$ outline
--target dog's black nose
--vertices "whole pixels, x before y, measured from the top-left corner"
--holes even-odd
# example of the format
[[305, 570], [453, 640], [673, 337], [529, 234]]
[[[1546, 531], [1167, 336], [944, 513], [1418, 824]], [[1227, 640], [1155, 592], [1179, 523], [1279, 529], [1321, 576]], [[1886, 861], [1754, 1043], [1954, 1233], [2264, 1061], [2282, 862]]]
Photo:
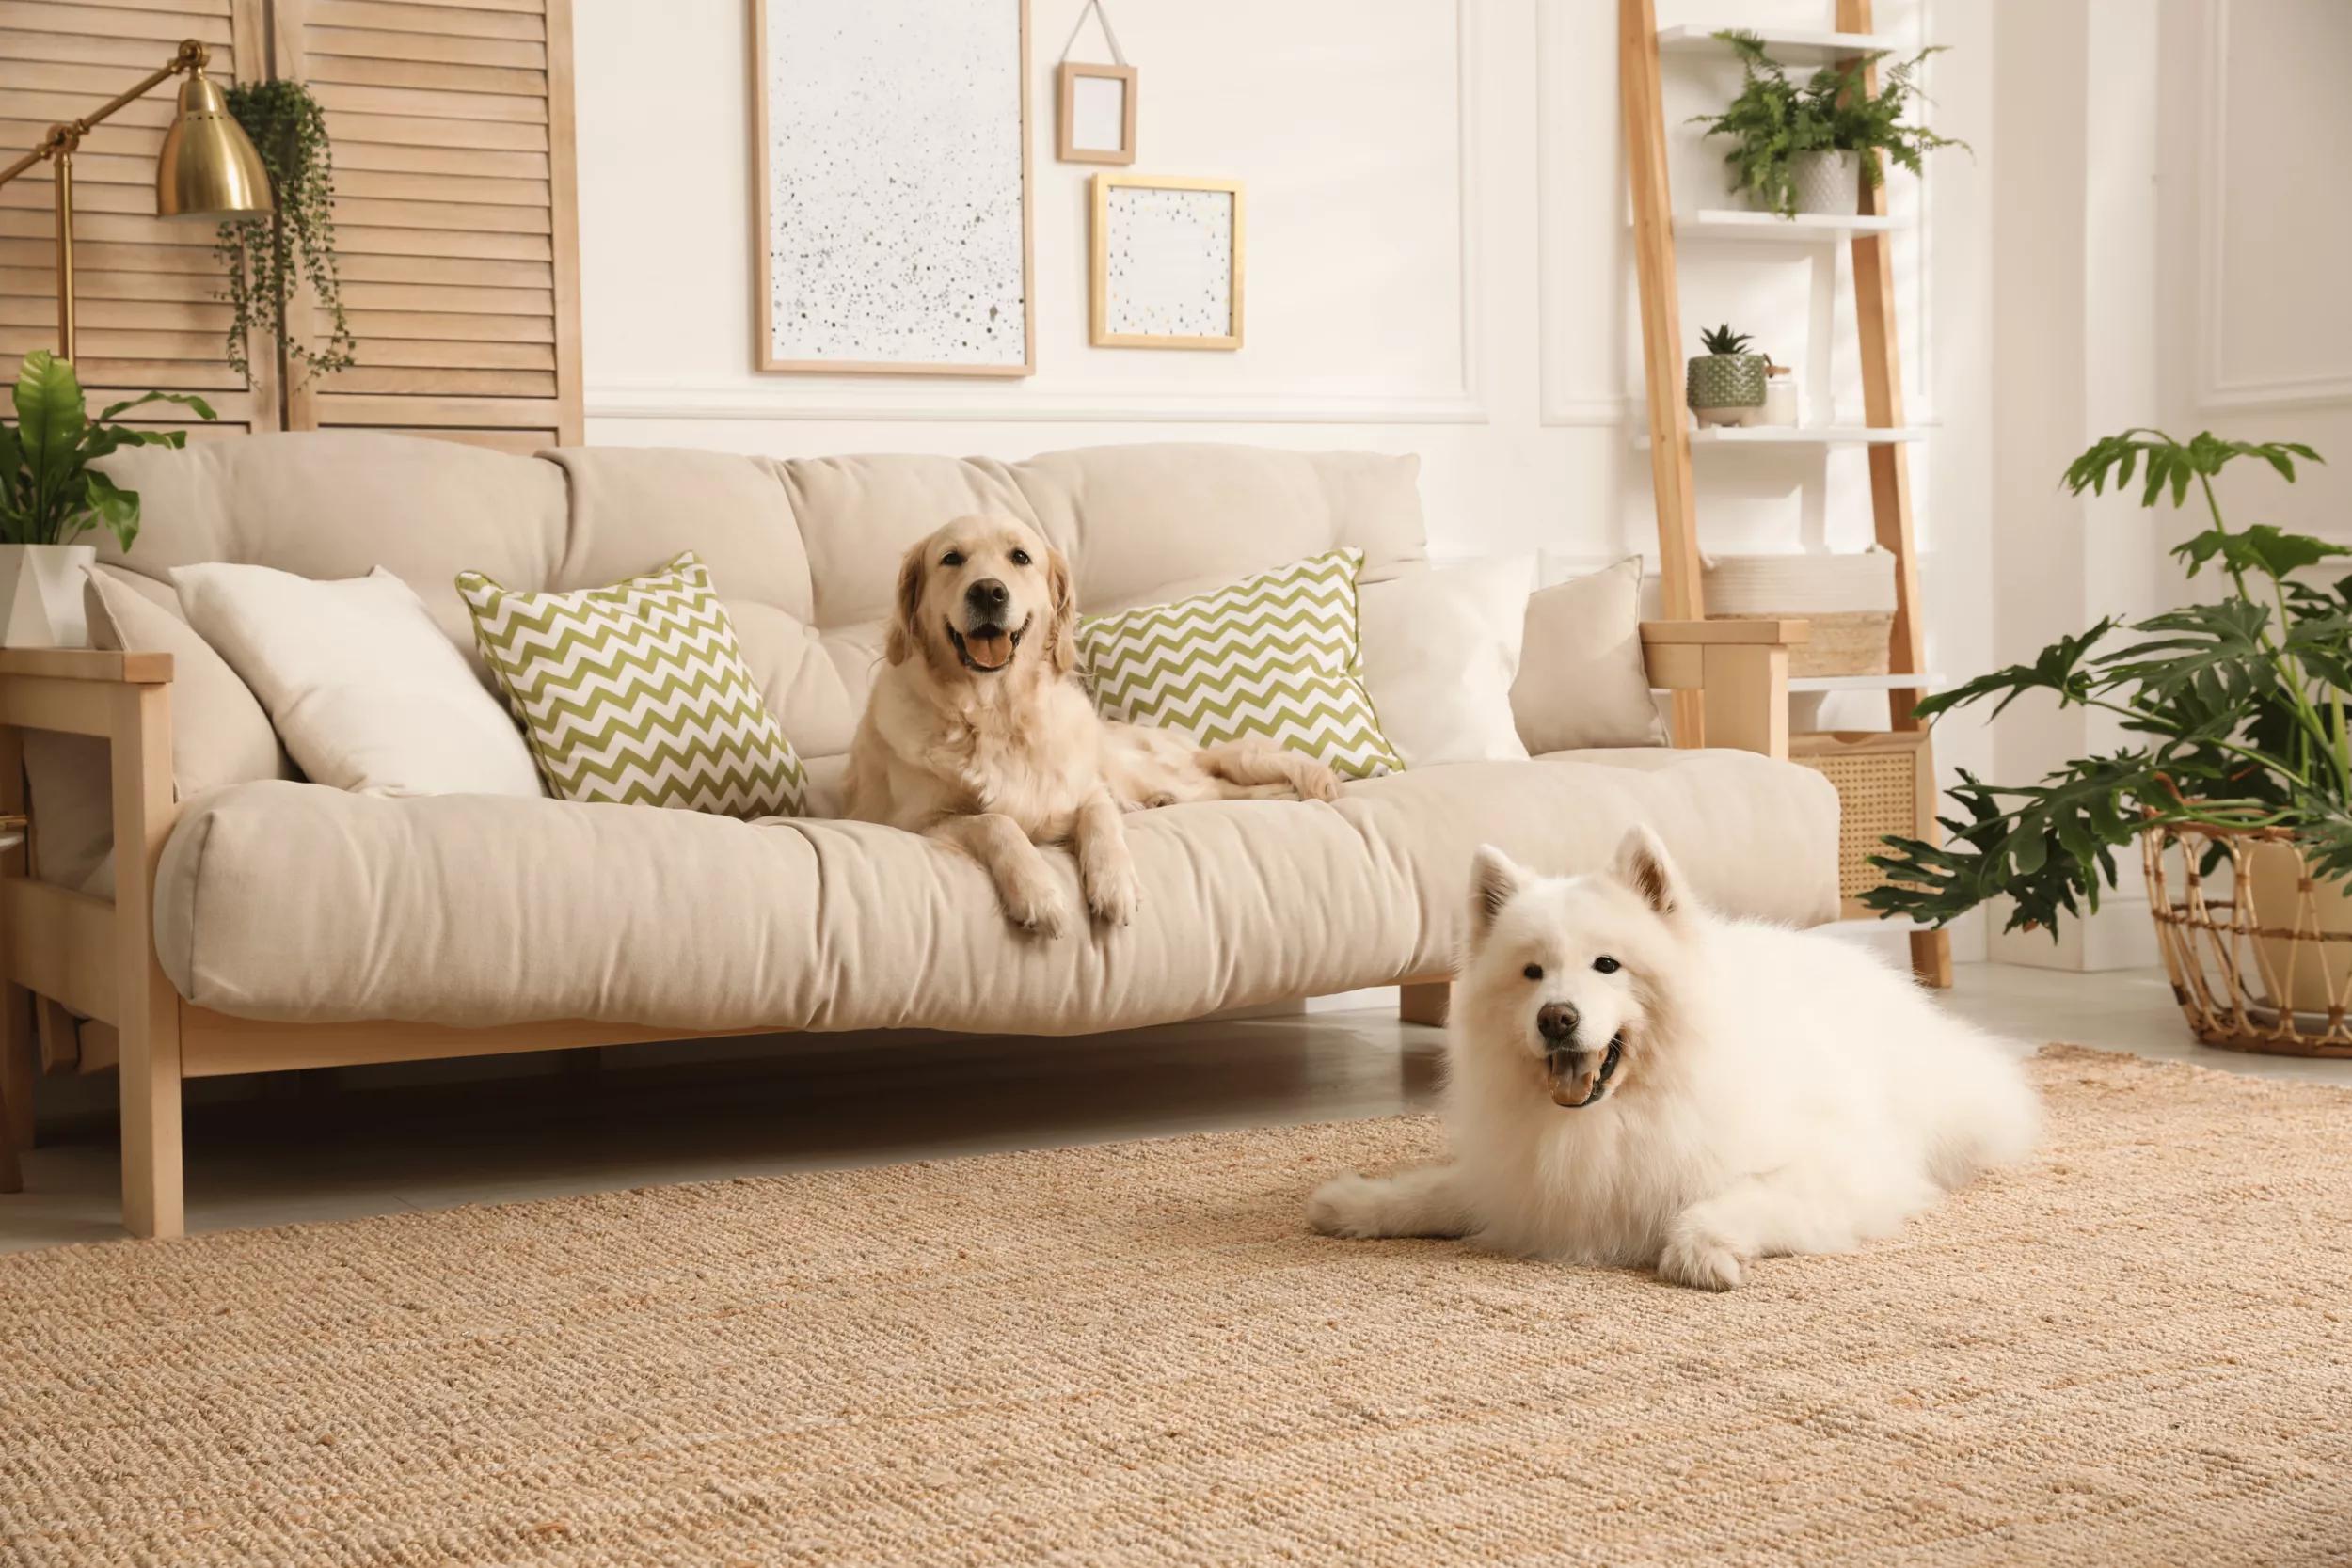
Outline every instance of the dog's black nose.
[[1548, 1041], [1562, 1042], [1569, 1039], [1575, 1032], [1579, 1020], [1579, 1013], [1572, 1006], [1562, 1003], [1549, 1003], [1540, 1007], [1537, 1020], [1539, 1032]]
[[1000, 579], [987, 578], [973, 582], [966, 590], [966, 600], [974, 609], [988, 611], [1000, 611], [1009, 604], [1009, 591]]

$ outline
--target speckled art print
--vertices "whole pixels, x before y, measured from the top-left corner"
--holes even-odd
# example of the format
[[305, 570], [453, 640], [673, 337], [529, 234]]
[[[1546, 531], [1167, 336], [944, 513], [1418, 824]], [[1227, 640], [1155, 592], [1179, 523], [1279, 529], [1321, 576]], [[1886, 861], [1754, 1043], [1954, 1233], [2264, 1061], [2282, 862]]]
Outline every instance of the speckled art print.
[[1234, 349], [1241, 346], [1243, 309], [1243, 195], [1235, 182], [1097, 175], [1094, 185], [1091, 341], [1099, 346]]
[[762, 370], [1026, 375], [1032, 370], [1027, 158], [1027, 0], [755, 0], [760, 81], [756, 133], [764, 263], [759, 288]]

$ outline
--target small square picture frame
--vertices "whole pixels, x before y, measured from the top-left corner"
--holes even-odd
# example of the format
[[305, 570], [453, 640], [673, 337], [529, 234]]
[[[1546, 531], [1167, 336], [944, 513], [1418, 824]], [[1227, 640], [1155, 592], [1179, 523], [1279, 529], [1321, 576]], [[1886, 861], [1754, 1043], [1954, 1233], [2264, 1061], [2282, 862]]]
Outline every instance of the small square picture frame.
[[1095, 174], [1091, 179], [1089, 341], [1093, 346], [1235, 351], [1244, 344], [1246, 210], [1244, 186], [1238, 180]]
[[[1057, 69], [1057, 161], [1128, 166], [1136, 161], [1137, 77], [1135, 68], [1121, 65], [1062, 61]], [[1117, 126], [1117, 145], [1105, 145], [1104, 129]], [[1104, 83], [1115, 84], [1117, 102], [1115, 109], [1108, 102], [1113, 89], [1102, 87]]]

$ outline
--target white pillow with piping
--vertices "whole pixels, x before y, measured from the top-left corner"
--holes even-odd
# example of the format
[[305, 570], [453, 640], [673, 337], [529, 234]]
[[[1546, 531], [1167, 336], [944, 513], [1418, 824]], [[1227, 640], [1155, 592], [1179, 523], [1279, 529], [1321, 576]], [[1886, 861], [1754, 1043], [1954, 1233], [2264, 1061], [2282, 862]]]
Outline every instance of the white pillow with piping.
[[1359, 584], [1364, 680], [1383, 730], [1410, 769], [1451, 763], [1521, 760], [1530, 756], [1516, 725], [1510, 694], [1520, 662], [1527, 603], [1535, 579], [1534, 557], [1523, 555], [1457, 562], [1407, 564], [1385, 580]]

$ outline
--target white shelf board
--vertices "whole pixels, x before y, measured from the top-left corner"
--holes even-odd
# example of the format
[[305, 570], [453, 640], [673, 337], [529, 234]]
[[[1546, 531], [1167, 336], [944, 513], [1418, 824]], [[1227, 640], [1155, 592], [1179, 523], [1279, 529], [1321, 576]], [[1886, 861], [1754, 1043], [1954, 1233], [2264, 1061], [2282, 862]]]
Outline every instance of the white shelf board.
[[1833, 243], [1864, 234], [1891, 233], [1911, 227], [1907, 218], [1890, 215], [1801, 214], [1791, 216], [1743, 209], [1703, 209], [1676, 216], [1676, 237], [1790, 244]]
[[[1771, 55], [1788, 64], [1819, 64], [1877, 52], [1890, 52], [1899, 47], [1901, 40], [1890, 36], [1817, 30], [1748, 28], [1761, 39]], [[1661, 52], [1683, 53], [1704, 52], [1725, 53], [1729, 47], [1712, 36], [1719, 28], [1687, 24], [1661, 27], [1658, 40]]]
[[[1688, 435], [1693, 448], [1712, 446], [1809, 446], [1881, 444], [1924, 440], [1931, 434], [1925, 426], [1872, 427], [1855, 425], [1739, 427], [1708, 426], [1694, 428]], [[1644, 427], [1636, 431], [1636, 444], [1645, 449], [1650, 443], [1649, 432]]]
[[1791, 676], [1787, 688], [1790, 692], [1880, 691], [1901, 689], [1928, 690], [1940, 684], [1942, 677], [1932, 673], [1922, 674], [1882, 674], [1830, 676]]

